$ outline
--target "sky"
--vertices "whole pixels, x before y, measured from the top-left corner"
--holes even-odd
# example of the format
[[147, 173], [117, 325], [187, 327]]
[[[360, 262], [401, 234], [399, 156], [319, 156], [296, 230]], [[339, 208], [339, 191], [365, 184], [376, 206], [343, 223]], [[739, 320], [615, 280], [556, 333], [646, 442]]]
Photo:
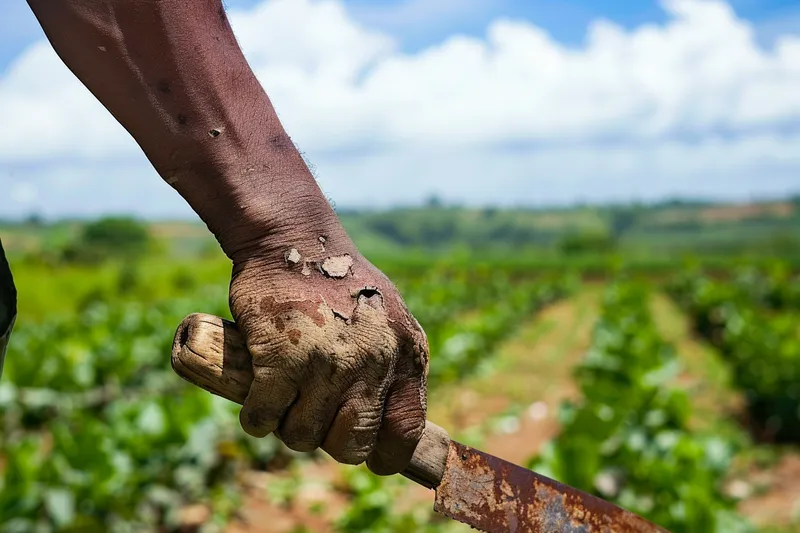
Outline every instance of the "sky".
[[[253, 70], [269, 94], [286, 129], [314, 167], [321, 187], [337, 207], [386, 207], [421, 203], [431, 196], [462, 205], [534, 206], [580, 202], [647, 201], [678, 197], [740, 201], [800, 194], [800, 3], [795, 0], [639, 0], [628, 2], [597, 0], [227, 0], [225, 4], [235, 33]], [[51, 48], [24, 0], [1, 0], [0, 35], [0, 218], [14, 218], [36, 213], [47, 217], [86, 216], [124, 212], [152, 218], [181, 218], [193, 215], [182, 199], [157, 176], [133, 140], [63, 65]]]

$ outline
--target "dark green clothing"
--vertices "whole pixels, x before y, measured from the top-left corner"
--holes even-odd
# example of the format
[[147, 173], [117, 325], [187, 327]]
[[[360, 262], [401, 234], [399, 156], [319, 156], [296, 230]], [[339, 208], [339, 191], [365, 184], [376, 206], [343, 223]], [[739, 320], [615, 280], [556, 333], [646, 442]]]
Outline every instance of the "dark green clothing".
[[0, 241], [0, 376], [2, 375], [3, 365], [7, 346], [16, 315], [17, 309], [17, 295], [10, 268]]

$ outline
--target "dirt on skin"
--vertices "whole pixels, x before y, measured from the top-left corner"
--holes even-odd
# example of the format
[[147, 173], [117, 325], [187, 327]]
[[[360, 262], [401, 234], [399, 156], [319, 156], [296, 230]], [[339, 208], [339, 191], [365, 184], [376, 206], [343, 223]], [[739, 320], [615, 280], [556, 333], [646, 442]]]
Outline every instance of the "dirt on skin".
[[[572, 370], [589, 347], [592, 327], [596, 319], [599, 289], [590, 288], [574, 298], [556, 303], [523, 325], [518, 334], [500, 348], [490, 372], [469, 379], [457, 385], [435, 388], [429, 398], [429, 418], [446, 428], [455, 439], [473, 429], [486, 436], [479, 443], [482, 450], [521, 464], [538, 451], [542, 445], [557, 433], [556, 413], [560, 402], [576, 393], [571, 378]], [[253, 473], [249, 476], [247, 494], [238, 519], [227, 528], [227, 533], [293, 533], [298, 531], [333, 532], [335, 519], [348, 507], [347, 495], [339, 489], [343, 466], [326, 457], [318, 461], [303, 461], [294, 473]], [[420, 506], [433, 507], [433, 492], [409, 482], [407, 493], [398, 504], [398, 509]], [[268, 487], [292, 482], [293, 478], [297, 483], [292, 501], [281, 504], [269, 496]]]

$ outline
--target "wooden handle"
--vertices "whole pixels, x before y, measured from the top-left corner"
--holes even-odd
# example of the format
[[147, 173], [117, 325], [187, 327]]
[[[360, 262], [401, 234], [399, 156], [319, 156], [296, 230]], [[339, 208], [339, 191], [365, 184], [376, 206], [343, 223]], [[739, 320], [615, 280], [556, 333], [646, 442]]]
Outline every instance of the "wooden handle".
[[[251, 356], [242, 337], [234, 323], [212, 315], [196, 313], [185, 318], [177, 329], [172, 348], [172, 366], [176, 373], [186, 380], [205, 390], [242, 405], [248, 394], [253, 377]], [[422, 437], [407, 468], [400, 474], [428, 488], [436, 488], [443, 477], [451, 438], [444, 429], [428, 421]]]

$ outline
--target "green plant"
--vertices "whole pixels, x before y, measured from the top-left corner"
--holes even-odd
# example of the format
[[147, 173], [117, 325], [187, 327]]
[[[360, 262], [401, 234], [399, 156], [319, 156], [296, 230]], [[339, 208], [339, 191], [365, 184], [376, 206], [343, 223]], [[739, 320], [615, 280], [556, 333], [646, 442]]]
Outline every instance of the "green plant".
[[610, 500], [675, 532], [713, 531], [724, 532], [746, 530], [747, 526], [733, 515], [734, 502], [722, 493], [720, 483], [727, 471], [735, 448], [733, 444], [718, 437], [693, 433], [688, 427], [691, 405], [686, 393], [672, 385], [679, 367], [672, 347], [661, 339], [650, 314], [646, 288], [630, 283], [618, 282], [607, 288], [600, 319], [595, 328], [592, 346], [576, 372], [582, 398], [564, 404], [560, 413], [562, 430], [558, 438], [547, 445], [541, 455], [532, 459], [529, 466], [547, 476]]
[[748, 423], [754, 435], [760, 440], [788, 442], [800, 442], [800, 318], [794, 306], [793, 284], [777, 282], [788, 278], [786, 270], [776, 269], [768, 277], [750, 270], [738, 275], [732, 282], [722, 282], [700, 275], [681, 277], [674, 281], [671, 288], [672, 295], [690, 315], [696, 331], [719, 349], [733, 370], [732, 374], [735, 386], [744, 392], [747, 406]]
[[[185, 315], [198, 310], [227, 317], [226, 286], [200, 286], [198, 269], [167, 269], [167, 275], [153, 278], [153, 269], [104, 267], [82, 267], [64, 278], [71, 285], [77, 277], [86, 287], [81, 299], [72, 303], [71, 312], [52, 315], [40, 321], [22, 319], [14, 336], [0, 390], [0, 466], [0, 499], [0, 523], [14, 531], [56, 531], [73, 529], [83, 531], [178, 530], [181, 507], [202, 503], [209, 507], [221, 523], [237, 508], [240, 492], [237, 478], [242, 469], [284, 467], [292, 456], [275, 438], [251, 439], [239, 429], [236, 406], [178, 379], [168, 363], [174, 329]], [[436, 383], [459, 379], [473, 371], [528, 313], [566, 293], [572, 287], [560, 279], [518, 284], [505, 273], [489, 269], [435, 268], [422, 275], [398, 276], [412, 310], [428, 332], [434, 354], [432, 370]], [[350, 514], [351, 524], [383, 523], [420, 525], [423, 519], [380, 515], [391, 510], [375, 503], [377, 496], [356, 490]], [[173, 297], [153, 299], [156, 292]], [[159, 279], [163, 287], [153, 287], [153, 279]], [[105, 279], [97, 275], [100, 271], [112, 274]]]

